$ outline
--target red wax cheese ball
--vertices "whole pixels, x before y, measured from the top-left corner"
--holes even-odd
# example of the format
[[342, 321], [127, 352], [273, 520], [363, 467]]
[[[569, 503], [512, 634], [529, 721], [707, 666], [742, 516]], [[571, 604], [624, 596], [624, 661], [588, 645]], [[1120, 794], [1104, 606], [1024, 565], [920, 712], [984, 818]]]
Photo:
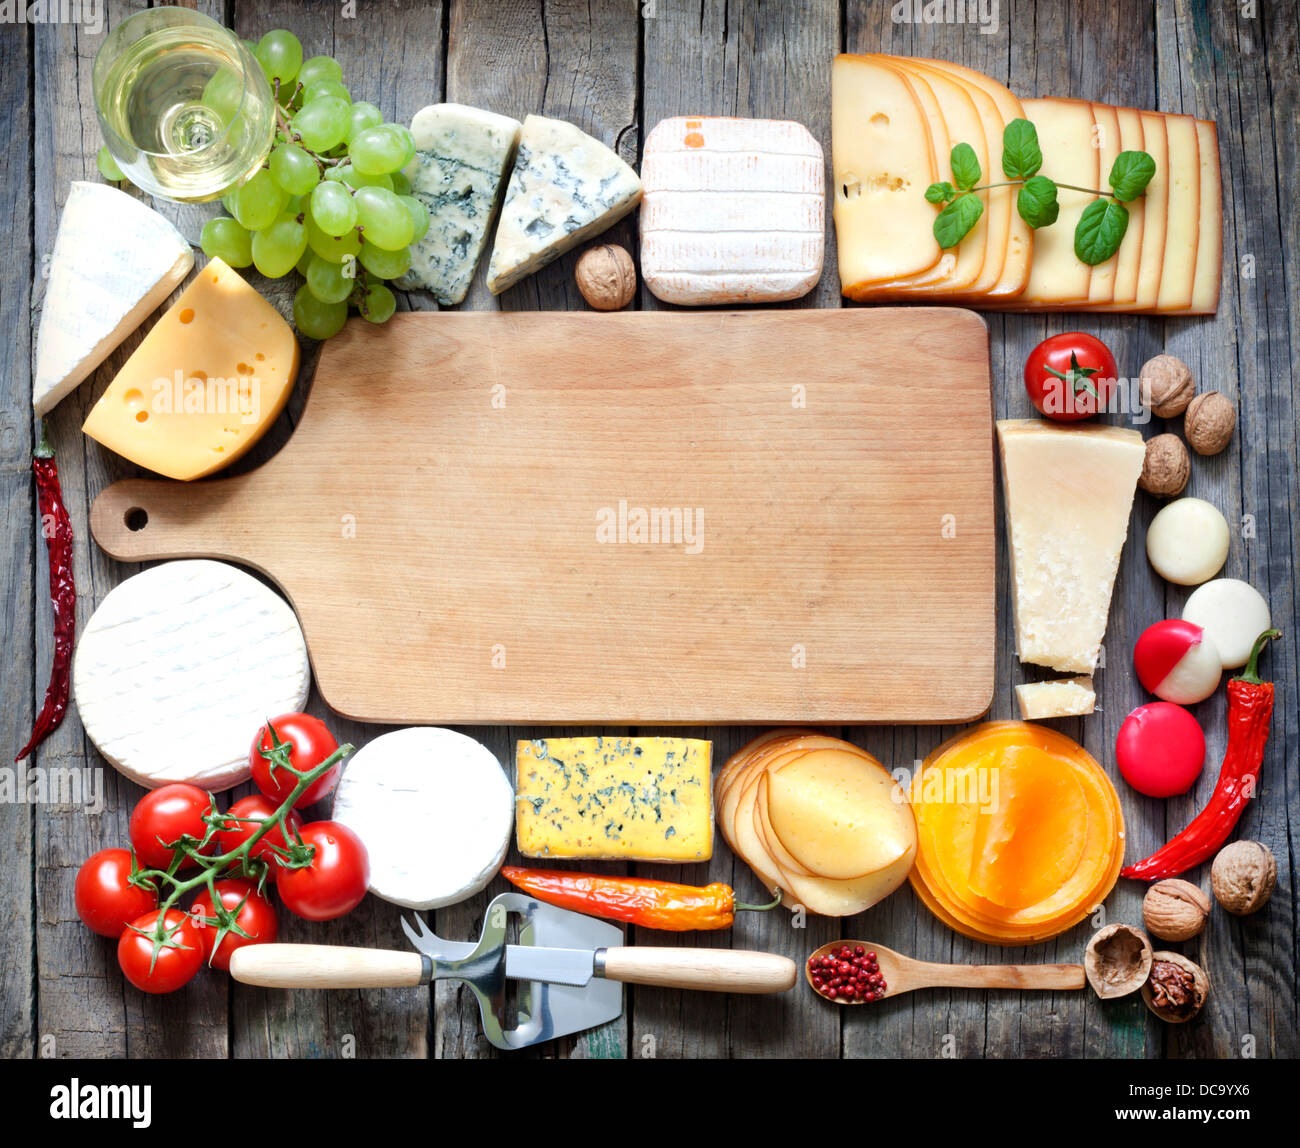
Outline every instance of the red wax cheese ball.
[[1222, 664], [1220, 653], [1199, 625], [1180, 619], [1168, 619], [1149, 626], [1138, 639], [1134, 651], [1134, 665], [1140, 681], [1149, 692], [1166, 701], [1186, 705], [1195, 704], [1212, 695], [1220, 683]]
[[1125, 719], [1118, 732], [1116, 744], [1117, 763], [1125, 780], [1137, 791], [1151, 797], [1167, 797], [1188, 792], [1203, 768], [1205, 749], [1204, 735], [1195, 718], [1180, 706], [1166, 702], [1155, 702], [1138, 707]]

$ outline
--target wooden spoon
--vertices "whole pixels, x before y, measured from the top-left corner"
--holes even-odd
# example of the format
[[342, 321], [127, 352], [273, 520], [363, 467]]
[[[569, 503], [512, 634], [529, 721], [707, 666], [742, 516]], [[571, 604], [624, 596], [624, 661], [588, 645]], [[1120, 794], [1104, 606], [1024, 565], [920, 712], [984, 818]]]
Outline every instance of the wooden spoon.
[[[851, 949], [861, 946], [868, 952], [875, 952], [880, 973], [886, 985], [885, 997], [892, 997], [917, 989], [933, 987], [992, 989], [1059, 990], [1080, 989], [1086, 984], [1084, 968], [1078, 964], [995, 965], [960, 965], [926, 962], [907, 957], [878, 944], [866, 941], [840, 940], [821, 946], [812, 955], [812, 959], [832, 955], [846, 944]], [[836, 999], [836, 1004], [857, 1005], [872, 1002]], [[811, 988], [812, 979], [808, 964], [804, 964], [805, 977]]]

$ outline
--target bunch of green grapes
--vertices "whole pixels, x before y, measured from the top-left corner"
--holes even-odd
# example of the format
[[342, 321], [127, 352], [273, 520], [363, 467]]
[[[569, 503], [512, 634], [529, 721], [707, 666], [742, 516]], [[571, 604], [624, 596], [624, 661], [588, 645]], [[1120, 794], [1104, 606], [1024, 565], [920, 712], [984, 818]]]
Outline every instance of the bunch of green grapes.
[[403, 275], [411, 264], [409, 245], [420, 239], [430, 226], [427, 208], [411, 194], [403, 169], [415, 155], [415, 140], [403, 125], [385, 122], [379, 109], [369, 102], [353, 101], [337, 60], [323, 55], [304, 60], [301, 42], [289, 31], [273, 30], [249, 46], [269, 79], [277, 100], [277, 131], [266, 163], [221, 200], [230, 216], [208, 221], [201, 233], [202, 251], [235, 267], [253, 266], [265, 276], [278, 279], [296, 268], [306, 279], [293, 298], [294, 323], [310, 338], [328, 339], [343, 327], [351, 305], [371, 322], [384, 323], [395, 311], [396, 301], [385, 281]]

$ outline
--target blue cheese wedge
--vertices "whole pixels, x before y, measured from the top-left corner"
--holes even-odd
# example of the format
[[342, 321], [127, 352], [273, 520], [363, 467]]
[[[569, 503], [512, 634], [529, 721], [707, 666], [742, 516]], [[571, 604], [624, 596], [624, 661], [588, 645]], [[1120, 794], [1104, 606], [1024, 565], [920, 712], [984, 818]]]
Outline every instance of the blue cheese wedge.
[[568, 122], [531, 115], [524, 120], [515, 166], [507, 189], [488, 272], [488, 287], [498, 295], [588, 238], [602, 232], [633, 209], [641, 199], [642, 187], [636, 172], [612, 150]]
[[396, 282], [404, 289], [428, 289], [441, 305], [457, 305], [464, 300], [486, 245], [505, 177], [518, 142], [522, 124], [509, 117], [454, 103], [427, 106], [414, 115], [410, 128], [418, 151], [405, 170], [413, 195], [424, 203], [430, 214], [430, 227], [424, 236], [411, 246], [411, 269]]

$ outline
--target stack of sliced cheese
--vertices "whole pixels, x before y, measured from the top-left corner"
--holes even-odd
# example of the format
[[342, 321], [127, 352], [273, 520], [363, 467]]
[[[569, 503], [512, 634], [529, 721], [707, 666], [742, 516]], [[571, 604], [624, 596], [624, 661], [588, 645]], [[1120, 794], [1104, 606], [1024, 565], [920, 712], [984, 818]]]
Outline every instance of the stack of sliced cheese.
[[747, 863], [768, 889], [784, 891], [788, 908], [802, 905], [810, 912], [828, 916], [849, 916], [862, 912], [898, 888], [910, 872], [917, 849], [916, 822], [905, 794], [879, 761], [855, 745], [807, 730], [773, 730], [754, 739], [729, 759], [715, 781], [714, 800], [719, 827], [734, 852]]
[[[947, 62], [878, 55], [841, 56], [833, 66], [832, 119], [836, 227], [843, 294], [855, 300], [939, 299], [1010, 310], [1054, 309], [1199, 314], [1217, 309], [1222, 259], [1221, 190], [1215, 124], [1189, 117], [1058, 98], [1020, 100], [991, 78]], [[980, 162], [983, 183], [1002, 181], [1002, 134], [1007, 122], [1025, 117], [1036, 126], [1043, 157], [1040, 173], [1060, 183], [1101, 190], [1120, 151], [1145, 151], [1155, 159], [1156, 171], [1145, 196], [1129, 205], [1130, 223], [1116, 256], [1092, 268], [1074, 254], [1074, 232], [1082, 212], [1096, 196], [1060, 187], [1060, 215], [1053, 225], [1032, 232], [1016, 211], [1014, 186], [978, 192], [985, 209], [974, 229], [953, 249], [940, 250], [932, 231], [937, 209], [923, 198], [929, 183], [954, 182], [948, 157], [955, 143], [970, 143]]]

